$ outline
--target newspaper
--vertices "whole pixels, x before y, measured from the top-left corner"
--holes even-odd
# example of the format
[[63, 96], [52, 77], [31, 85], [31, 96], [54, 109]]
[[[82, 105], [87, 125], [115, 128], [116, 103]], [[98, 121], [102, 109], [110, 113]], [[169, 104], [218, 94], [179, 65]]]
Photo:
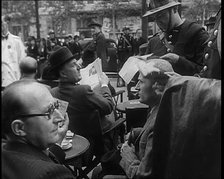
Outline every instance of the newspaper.
[[100, 84], [99, 77], [102, 73], [102, 65], [101, 60], [102, 59], [98, 58], [93, 62], [91, 63], [86, 67], [80, 70], [80, 73], [82, 78], [79, 83], [79, 84], [84, 85], [88, 85], [93, 89]]
[[149, 55], [139, 56], [133, 56], [129, 57], [127, 61], [125, 62], [123, 66], [119, 72], [119, 76], [128, 84], [134, 76], [139, 70], [139, 66], [143, 65], [144, 66], [147, 62], [147, 58], [153, 55], [154, 54], [147, 54]]

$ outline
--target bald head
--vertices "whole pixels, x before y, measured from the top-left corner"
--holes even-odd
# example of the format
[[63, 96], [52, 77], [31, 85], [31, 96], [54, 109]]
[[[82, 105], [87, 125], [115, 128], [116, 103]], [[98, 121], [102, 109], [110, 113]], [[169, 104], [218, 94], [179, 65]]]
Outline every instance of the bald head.
[[39, 83], [32, 81], [28, 80], [26, 81], [17, 81], [11, 84], [5, 88], [2, 94], [2, 119], [3, 133], [10, 133], [11, 131], [11, 123], [14, 119], [15, 121], [15, 116], [23, 114], [27, 114], [30, 113], [31, 108], [32, 110], [36, 108], [38, 103], [41, 103], [41, 99], [43, 101], [48, 100], [52, 100], [53, 98], [49, 91], [48, 90], [45, 86]]
[[34, 58], [27, 56], [25, 58], [21, 60], [20, 64], [20, 68], [22, 76], [33, 75], [31, 74], [35, 75], [37, 71], [37, 62]]

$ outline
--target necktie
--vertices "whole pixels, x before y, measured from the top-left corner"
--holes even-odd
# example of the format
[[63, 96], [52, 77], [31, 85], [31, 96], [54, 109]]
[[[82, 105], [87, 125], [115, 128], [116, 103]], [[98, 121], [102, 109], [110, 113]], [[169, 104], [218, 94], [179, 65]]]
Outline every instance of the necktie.
[[4, 36], [2, 34], [2, 40], [7, 40], [8, 38], [8, 34]]

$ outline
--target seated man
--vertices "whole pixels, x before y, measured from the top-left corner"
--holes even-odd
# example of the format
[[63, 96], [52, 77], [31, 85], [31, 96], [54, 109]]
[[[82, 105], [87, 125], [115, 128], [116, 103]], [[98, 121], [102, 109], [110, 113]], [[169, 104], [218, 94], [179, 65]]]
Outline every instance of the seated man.
[[[122, 145], [120, 165], [122, 167], [128, 178], [132, 178], [137, 176], [141, 178], [141, 177], [146, 176], [150, 176], [151, 172], [152, 152], [152, 141], [153, 131], [155, 120], [157, 113], [160, 100], [162, 96], [162, 93], [165, 87], [165, 79], [161, 79], [157, 78], [157, 73], [152, 73], [146, 74], [140, 71], [139, 82], [137, 85], [137, 89], [139, 92], [140, 102], [141, 102], [150, 106], [151, 110], [147, 117], [147, 120], [143, 128], [133, 128], [132, 132], [128, 133], [129, 138], [128, 143], [126, 142]], [[157, 71], [164, 72], [173, 72], [172, 65], [168, 61], [160, 59], [151, 59], [148, 65], [158, 69]], [[110, 171], [107, 171], [102, 170], [102, 175], [107, 175], [112, 173], [106, 173]], [[122, 172], [118, 171], [120, 172], [116, 174], [122, 174]], [[112, 178], [115, 176], [111, 176]]]
[[[137, 176], [141, 178], [141, 177], [145, 177], [150, 176], [151, 172], [152, 154], [152, 148], [153, 130], [156, 117], [159, 105], [160, 100], [165, 87], [166, 78], [162, 79], [158, 77], [157, 73], [151, 72], [153, 73], [145, 73], [143, 68], [142, 72], [140, 69], [139, 81], [136, 87], [139, 92], [140, 102], [141, 102], [150, 106], [151, 110], [148, 115], [147, 120], [143, 128], [135, 128], [130, 132], [129, 137], [129, 142], [124, 143], [121, 149], [121, 159], [120, 164], [123, 169], [128, 177], [128, 178], [132, 178]], [[158, 69], [157, 71], [162, 72], [173, 72], [173, 69], [170, 63], [164, 60], [160, 59], [153, 59], [148, 62], [148, 66]]]
[[26, 56], [26, 57], [22, 59], [19, 65], [21, 74], [21, 79], [34, 79], [36, 78], [37, 70], [38, 65], [36, 59], [33, 58], [29, 56]]
[[147, 65], [140, 67], [139, 88], [140, 102], [148, 101], [148, 105], [152, 106], [152, 111], [143, 129], [135, 129], [130, 133], [128, 142], [125, 142], [121, 148], [121, 160], [119, 164], [125, 172], [128, 178], [190, 178], [221, 178], [221, 129], [220, 125], [221, 121], [221, 81], [219, 80], [201, 78], [186, 76], [181, 76], [175, 73], [170, 69], [160, 70], [169, 65], [164, 60], [158, 59], [152, 59]]
[[[59, 86], [52, 89], [51, 92], [53, 96], [59, 99], [69, 102], [68, 109], [68, 113], [70, 121], [69, 129], [74, 132], [76, 130], [74, 125], [75, 119], [74, 115], [82, 113], [91, 113], [95, 110], [99, 111], [101, 117], [102, 131], [107, 131], [109, 126], [113, 125], [113, 121], [112, 121], [105, 117], [105, 115], [109, 115], [113, 110], [114, 105], [110, 90], [108, 87], [109, 80], [107, 76], [103, 73], [100, 79], [101, 86], [98, 93], [94, 92], [89, 85], [79, 85], [78, 83], [81, 79], [80, 71], [80, 67], [77, 63], [77, 61], [73, 55], [68, 48], [62, 47], [50, 55], [49, 60], [52, 66], [51, 71], [54, 71], [59, 78]], [[104, 137], [105, 141], [107, 137], [108, 137], [107, 145], [103, 146], [96, 146], [99, 152], [103, 147], [104, 151], [111, 150], [114, 146], [112, 142], [110, 142], [114, 140], [112, 136]]]
[[[43, 85], [33, 81], [27, 80], [22, 80], [13, 83], [6, 87], [2, 95], [2, 133], [6, 139], [6, 143], [2, 145], [2, 177], [11, 179], [18, 178], [30, 178], [53, 179], [58, 178], [62, 179], [69, 178], [74, 178], [70, 170], [61, 164], [64, 158], [60, 156], [65, 156], [63, 150], [59, 146], [66, 134], [68, 127], [69, 120], [67, 114], [64, 116], [59, 112], [55, 100], [47, 89]], [[59, 155], [61, 158], [53, 155], [53, 153], [48, 150], [49, 147], [57, 150]]]

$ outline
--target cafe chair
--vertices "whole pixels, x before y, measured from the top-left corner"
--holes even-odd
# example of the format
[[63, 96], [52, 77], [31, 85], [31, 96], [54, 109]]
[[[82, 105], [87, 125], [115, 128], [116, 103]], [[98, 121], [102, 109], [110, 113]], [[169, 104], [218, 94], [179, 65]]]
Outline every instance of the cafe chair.
[[[117, 120], [114, 120], [115, 122], [107, 127], [103, 132], [102, 128], [102, 124], [103, 120], [102, 121], [98, 110], [94, 110], [91, 112], [79, 113], [70, 111], [72, 112], [74, 117], [71, 119], [70, 117], [69, 130], [70, 130], [76, 134], [80, 135], [84, 137], [89, 140], [90, 144], [90, 146], [88, 150], [83, 154], [81, 161], [81, 165], [77, 166], [77, 162], [71, 160], [66, 162], [67, 165], [73, 165], [75, 169], [77, 169], [79, 173], [78, 177], [83, 178], [88, 178], [87, 174], [95, 167], [100, 163], [101, 156], [103, 155], [103, 136], [106, 135], [113, 130], [114, 130], [122, 124], [125, 120], [126, 119], [121, 118]], [[114, 115], [113, 111], [110, 116], [114, 117]]]
[[132, 128], [140, 127], [143, 127], [146, 121], [148, 112], [148, 109], [144, 108], [126, 108], [126, 131], [127, 133], [131, 131], [129, 130]]

